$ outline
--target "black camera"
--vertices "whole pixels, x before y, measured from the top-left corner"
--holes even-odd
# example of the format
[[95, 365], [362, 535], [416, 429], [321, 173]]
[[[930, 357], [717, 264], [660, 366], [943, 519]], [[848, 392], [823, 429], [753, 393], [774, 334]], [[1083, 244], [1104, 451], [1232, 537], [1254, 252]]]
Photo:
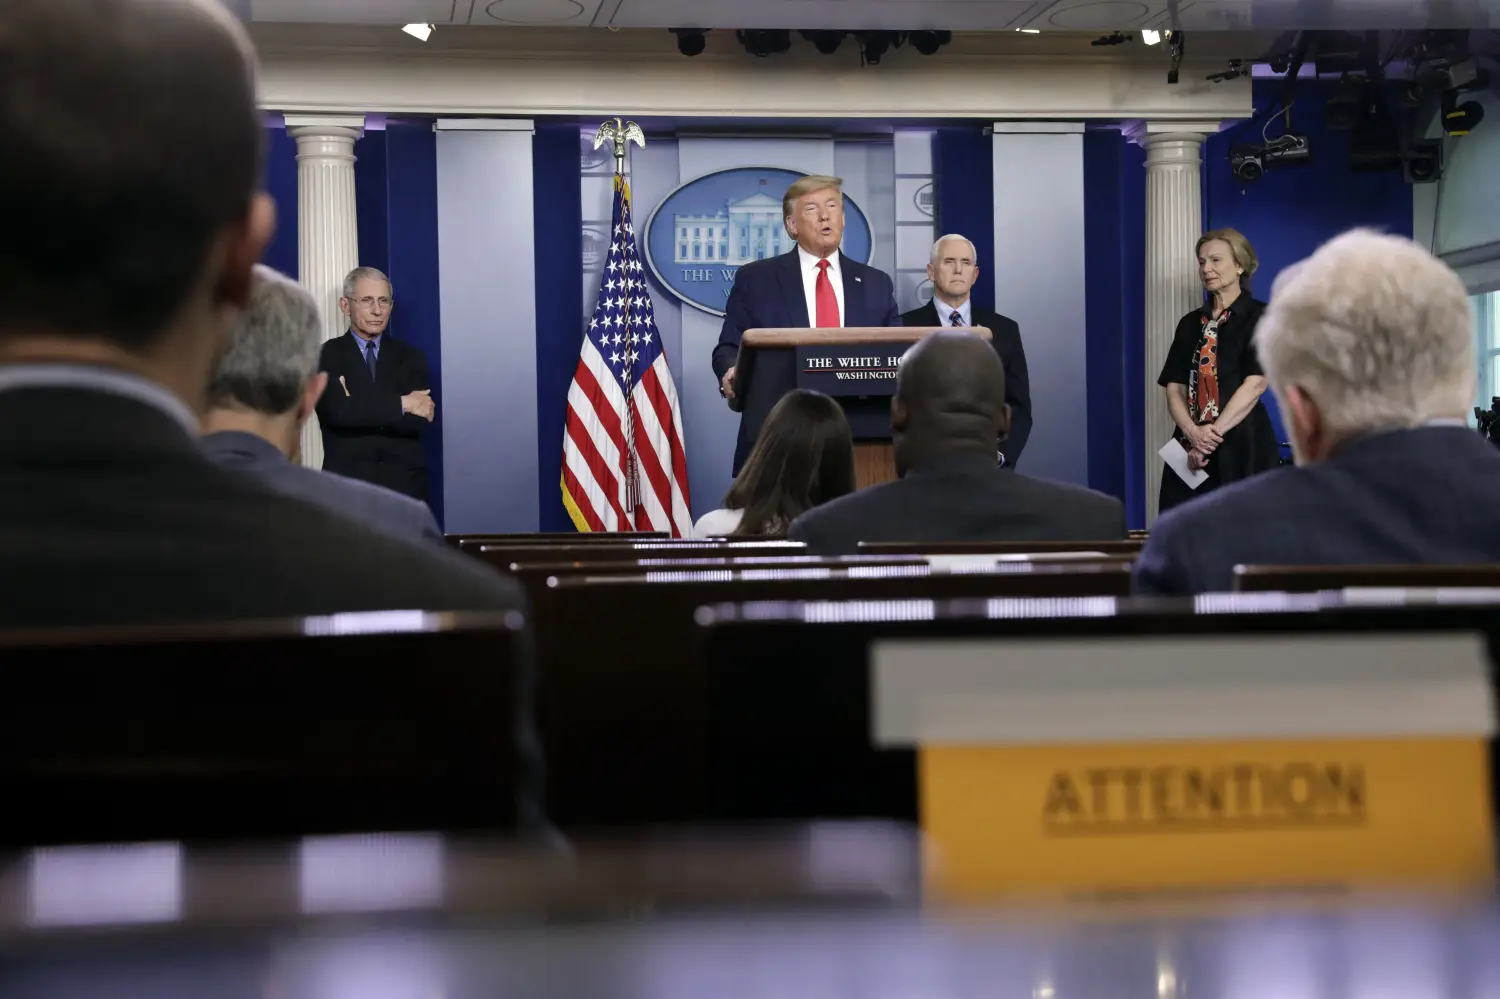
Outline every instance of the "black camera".
[[1266, 141], [1264, 145], [1238, 144], [1232, 147], [1230, 154], [1231, 169], [1234, 177], [1244, 183], [1252, 183], [1260, 180], [1267, 169], [1293, 165], [1305, 165], [1311, 161], [1311, 148], [1306, 136], [1293, 133], [1286, 133]]

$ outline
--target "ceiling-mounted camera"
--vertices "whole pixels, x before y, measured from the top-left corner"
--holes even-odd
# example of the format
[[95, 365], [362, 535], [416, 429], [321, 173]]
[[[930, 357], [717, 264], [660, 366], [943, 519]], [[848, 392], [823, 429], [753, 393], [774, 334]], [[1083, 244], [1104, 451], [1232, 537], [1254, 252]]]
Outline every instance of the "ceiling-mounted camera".
[[1234, 177], [1243, 183], [1252, 183], [1261, 180], [1266, 169], [1297, 165], [1305, 165], [1311, 161], [1311, 148], [1306, 135], [1287, 133], [1268, 140], [1262, 145], [1248, 144], [1237, 144], [1231, 149], [1230, 156], [1231, 169]]

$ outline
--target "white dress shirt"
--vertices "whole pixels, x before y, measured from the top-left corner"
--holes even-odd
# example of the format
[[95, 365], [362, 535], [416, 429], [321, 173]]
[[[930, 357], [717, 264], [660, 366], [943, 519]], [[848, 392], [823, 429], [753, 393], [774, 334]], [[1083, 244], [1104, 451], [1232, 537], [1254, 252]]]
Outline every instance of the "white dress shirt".
[[951, 318], [952, 312], [957, 311], [960, 316], [960, 325], [965, 327], [972, 326], [972, 299], [968, 298], [956, 309], [939, 298], [933, 297], [932, 302], [939, 318], [939, 324], [945, 327], [949, 327], [953, 325]]
[[[817, 326], [816, 287], [819, 274], [818, 264], [820, 259], [807, 251], [799, 245], [797, 251], [805, 294], [809, 326]], [[840, 266], [840, 253], [837, 251], [827, 258], [829, 265], [827, 272], [838, 306], [839, 327], [845, 326], [844, 291]]]
[[719, 508], [708, 512], [695, 523], [693, 531], [693, 538], [702, 539], [728, 536], [737, 530], [742, 520], [743, 510]]

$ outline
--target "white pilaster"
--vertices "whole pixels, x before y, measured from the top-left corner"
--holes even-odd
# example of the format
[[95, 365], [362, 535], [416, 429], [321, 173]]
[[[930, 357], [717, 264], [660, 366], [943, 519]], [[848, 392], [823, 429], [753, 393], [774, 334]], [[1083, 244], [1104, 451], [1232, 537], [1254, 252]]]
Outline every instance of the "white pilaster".
[[[353, 148], [364, 127], [364, 116], [330, 115], [285, 115], [286, 131], [297, 142], [299, 208], [299, 281], [316, 297], [322, 314], [324, 340], [336, 338], [345, 332], [348, 324], [337, 306], [343, 279], [358, 263], [358, 238]], [[302, 442], [302, 464], [321, 468], [323, 452], [316, 415], [304, 427]]]
[[1144, 448], [1147, 527], [1157, 518], [1160, 481], [1165, 467], [1156, 452], [1169, 438], [1173, 427], [1162, 388], [1156, 384], [1178, 321], [1186, 313], [1202, 304], [1202, 287], [1198, 275], [1194, 246], [1202, 233], [1201, 192], [1201, 147], [1208, 135], [1218, 131], [1219, 121], [1144, 122], [1132, 135], [1146, 149], [1145, 350]]

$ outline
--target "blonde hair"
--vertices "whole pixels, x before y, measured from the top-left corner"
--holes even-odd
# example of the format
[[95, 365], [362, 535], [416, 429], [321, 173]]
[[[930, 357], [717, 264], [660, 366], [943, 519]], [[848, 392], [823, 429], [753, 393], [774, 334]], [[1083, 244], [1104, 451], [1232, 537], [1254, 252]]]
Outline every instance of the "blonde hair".
[[1242, 290], [1248, 293], [1250, 289], [1250, 279], [1258, 267], [1258, 259], [1251, 243], [1242, 233], [1233, 228], [1226, 227], [1208, 231], [1200, 237], [1195, 246], [1195, 259], [1206, 243], [1213, 241], [1221, 241], [1227, 244], [1236, 263], [1243, 273], [1239, 276]]
[[842, 196], [842, 178], [819, 175], [811, 175], [800, 178], [788, 187], [783, 199], [783, 213], [784, 221], [793, 216], [797, 202], [804, 196], [823, 189], [834, 189]]

